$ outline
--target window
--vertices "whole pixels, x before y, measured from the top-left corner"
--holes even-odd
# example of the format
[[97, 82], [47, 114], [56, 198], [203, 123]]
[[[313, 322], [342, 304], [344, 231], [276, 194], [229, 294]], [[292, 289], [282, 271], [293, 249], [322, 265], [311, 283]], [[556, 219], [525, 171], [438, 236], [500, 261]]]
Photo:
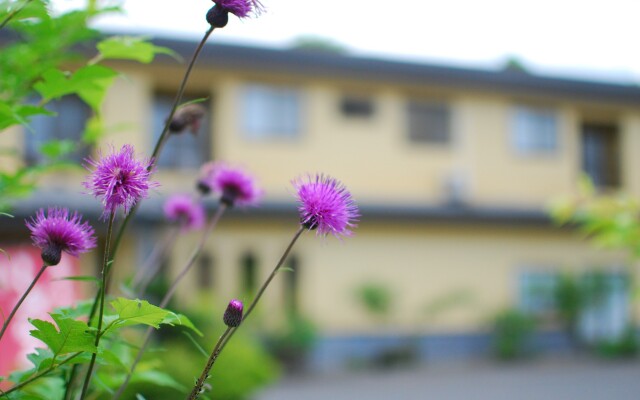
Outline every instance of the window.
[[375, 112], [374, 105], [371, 99], [361, 96], [346, 95], [342, 97], [340, 104], [340, 110], [342, 114], [346, 117], [365, 118], [371, 117]]
[[589, 175], [596, 187], [617, 187], [621, 184], [620, 161], [620, 147], [618, 131], [616, 126], [604, 124], [582, 124], [582, 168], [585, 173]]
[[75, 146], [71, 153], [67, 154], [63, 159], [80, 163], [90, 154], [90, 149], [87, 145], [83, 145], [81, 140], [86, 124], [91, 112], [90, 108], [82, 100], [75, 96], [66, 96], [50, 103], [45, 107], [58, 115], [54, 116], [44, 116], [40, 115], [33, 117], [29, 129], [25, 135], [25, 162], [30, 165], [42, 162], [45, 158], [41, 151], [41, 146], [52, 140], [68, 140], [70, 144]]
[[301, 97], [298, 90], [284, 87], [275, 87], [263, 85], [251, 85], [245, 87], [242, 94], [242, 104], [240, 114], [242, 128], [246, 137], [252, 139], [260, 139], [275, 138], [288, 139], [296, 137], [300, 134], [301, 126]]
[[[206, 101], [198, 104], [203, 106], [207, 111], [204, 117], [201, 121], [197, 132], [193, 133], [188, 129], [179, 134], [172, 134], [163, 149], [161, 157], [158, 158], [158, 167], [185, 169], [194, 169], [210, 159], [210, 138], [211, 134], [208, 113], [210, 109], [210, 103]], [[174, 95], [159, 93], [154, 96], [152, 133], [153, 143], [157, 141], [162, 132], [167, 118], [170, 112], [174, 99]], [[207, 97], [207, 94], [196, 96], [191, 96], [183, 98], [183, 103], [190, 100]]]
[[522, 154], [547, 153], [553, 153], [557, 148], [557, 141], [558, 132], [556, 115], [554, 111], [546, 109], [521, 106], [514, 109], [512, 115], [512, 143], [517, 152]]
[[198, 285], [200, 289], [209, 289], [213, 287], [214, 279], [214, 261], [212, 256], [208, 252], [203, 252], [198, 259]]
[[408, 106], [409, 137], [411, 141], [417, 143], [440, 144], [449, 144], [451, 137], [451, 119], [450, 110], [447, 104], [436, 102], [425, 102], [411, 101]]

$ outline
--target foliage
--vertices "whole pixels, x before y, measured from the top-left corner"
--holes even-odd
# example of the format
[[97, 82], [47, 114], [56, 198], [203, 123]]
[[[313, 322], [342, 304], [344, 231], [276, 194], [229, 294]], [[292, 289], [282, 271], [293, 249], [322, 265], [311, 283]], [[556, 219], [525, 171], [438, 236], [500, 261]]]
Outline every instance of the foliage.
[[623, 194], [614, 194], [604, 195], [597, 192], [589, 177], [583, 176], [580, 181], [579, 187], [580, 195], [576, 198], [569, 198], [559, 199], [552, 204], [551, 213], [554, 220], [560, 224], [574, 224], [587, 237], [593, 240], [595, 244], [603, 248], [628, 250], [630, 257], [636, 258], [640, 257], [640, 221], [638, 217], [640, 212], [640, 201]]
[[356, 296], [360, 303], [369, 314], [378, 317], [386, 317], [391, 310], [392, 302], [392, 294], [390, 289], [383, 284], [373, 283], [366, 283], [356, 289]]
[[318, 332], [317, 328], [310, 320], [299, 314], [291, 312], [288, 316], [284, 328], [271, 335], [267, 339], [268, 349], [282, 362], [289, 372], [300, 372], [304, 371], [307, 365], [307, 357], [318, 339]]
[[[155, 46], [140, 38], [116, 37], [101, 39], [99, 32], [87, 26], [93, 17], [120, 10], [114, 7], [101, 6], [102, 2], [88, 1], [85, 8], [55, 14], [47, 0], [16, 1], [0, 0], [0, 21], [11, 18], [7, 25], [0, 33], [0, 69], [2, 76], [0, 83], [0, 135], [8, 128], [19, 125], [26, 128], [26, 135], [38, 135], [29, 124], [34, 117], [40, 115], [56, 116], [49, 106], [53, 101], [68, 96], [77, 96], [89, 106], [93, 114], [88, 121], [82, 138], [79, 142], [52, 139], [44, 142], [39, 149], [47, 161], [40, 165], [23, 165], [20, 159], [21, 152], [16, 148], [0, 148], [2, 154], [13, 159], [14, 170], [0, 172], [0, 209], [9, 207], [16, 199], [27, 196], [35, 189], [38, 179], [53, 168], [65, 166], [69, 155], [83, 148], [89, 147], [96, 143], [105, 131], [101, 116], [101, 107], [106, 94], [119, 72], [100, 63], [109, 59], [123, 59], [149, 63], [158, 54], [174, 54], [168, 49]], [[92, 53], [91, 47], [97, 47], [97, 55], [89, 61], [85, 55]]]
[[[176, 335], [174, 331], [170, 331], [159, 344], [161, 349], [157, 352], [145, 355], [145, 363], [152, 363], [159, 358], [163, 360], [155, 369], [163, 371], [171, 371], [171, 375], [179, 387], [163, 388], [151, 382], [134, 382], [125, 393], [124, 398], [133, 398], [138, 392], [148, 399], [171, 398], [182, 398], [185, 392], [184, 387], [190, 388], [204, 366], [214, 344], [210, 339], [216, 337], [224, 327], [221, 322], [212, 322], [211, 314], [219, 315], [223, 313], [214, 313], [209, 308], [195, 311], [190, 317], [203, 331], [204, 337], [209, 338], [205, 343], [190, 336]], [[216, 389], [205, 395], [212, 399], [227, 400], [239, 400], [246, 399], [257, 389], [275, 380], [279, 375], [279, 365], [265, 350], [259, 341], [249, 333], [240, 331], [234, 337], [218, 360], [207, 383]]]
[[494, 350], [495, 354], [499, 359], [506, 360], [513, 360], [521, 358], [530, 354], [531, 350], [530, 345], [530, 340], [535, 328], [535, 321], [529, 316], [515, 309], [509, 309], [501, 312], [495, 317], [493, 324]]

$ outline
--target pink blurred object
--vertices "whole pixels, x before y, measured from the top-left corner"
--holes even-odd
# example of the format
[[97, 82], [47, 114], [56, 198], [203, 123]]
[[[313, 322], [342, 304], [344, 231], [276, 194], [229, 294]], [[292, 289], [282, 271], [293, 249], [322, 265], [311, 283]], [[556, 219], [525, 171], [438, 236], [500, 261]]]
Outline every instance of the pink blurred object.
[[[52, 321], [47, 313], [58, 307], [71, 305], [80, 298], [81, 294], [79, 288], [78, 282], [60, 279], [66, 277], [79, 275], [79, 259], [63, 253], [60, 265], [48, 267], [20, 308], [11, 322], [7, 331], [0, 342], [0, 376], [6, 376], [12, 371], [18, 369], [25, 369], [33, 366], [25, 357], [37, 347], [46, 347], [43, 343], [29, 335], [29, 331], [34, 328], [28, 321], [29, 317]], [[30, 245], [0, 246], [10, 257], [0, 253], [0, 322], [3, 322], [31, 282], [42, 265], [40, 250]]]

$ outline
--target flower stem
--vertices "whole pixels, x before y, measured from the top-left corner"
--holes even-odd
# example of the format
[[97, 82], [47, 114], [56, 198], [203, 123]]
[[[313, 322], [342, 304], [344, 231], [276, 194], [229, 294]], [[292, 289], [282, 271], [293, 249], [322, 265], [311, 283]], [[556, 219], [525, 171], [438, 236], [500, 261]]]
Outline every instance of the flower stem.
[[192, 391], [187, 399], [190, 400], [195, 400], [199, 395], [202, 392], [205, 381], [209, 377], [209, 373], [220, 351], [222, 345], [229, 334], [233, 331], [233, 327], [228, 327], [225, 331], [220, 337], [217, 342], [208, 360], [206, 365], [196, 383]]
[[1, 22], [0, 23], [0, 30], [6, 26], [8, 22], [26, 7], [32, 0], [26, 0], [21, 6], [15, 9], [7, 15], [5, 19]]
[[[108, 267], [110, 260], [110, 248], [113, 230], [113, 226], [116, 213], [115, 211], [111, 211], [109, 218], [104, 253], [101, 275], [101, 285], [99, 291], [99, 309], [95, 345], [97, 349], [102, 335], [100, 335], [102, 327], [104, 311], [105, 296], [107, 279], [106, 279]], [[85, 398], [97, 356], [97, 350], [92, 356], [85, 378], [80, 398], [80, 400]]]
[[[168, 135], [170, 122], [183, 96], [186, 85], [196, 61], [207, 40], [215, 28], [211, 26], [206, 32], [196, 49], [189, 63], [184, 75], [178, 91], [174, 100], [170, 114], [166, 121], [162, 132], [158, 140], [155, 145], [148, 170], [151, 171], [154, 169], [161, 150]], [[120, 244], [130, 220], [136, 213], [140, 203], [136, 203], [131, 209], [122, 222], [114, 240], [112, 254], [112, 259], [115, 259]], [[98, 301], [98, 297], [96, 296], [89, 318], [90, 321], [95, 313]], [[110, 266], [107, 266], [107, 282], [110, 276]]]
[[32, 376], [26, 380], [12, 387], [6, 391], [2, 392], [2, 397], [4, 397], [12, 392], [21, 388], [36, 380], [45, 375], [51, 372], [57, 368], [65, 364], [81, 354], [83, 352], [76, 352], [58, 363], [52, 365], [46, 369]]
[[41, 268], [31, 283], [17, 303], [14, 307], [9, 315], [5, 321], [0, 332], [0, 340], [1, 340], [9, 325], [9, 324], [19, 308], [35, 285], [46, 269], [48, 265], [44, 264]]
[[167, 253], [168, 249], [172, 248], [178, 236], [180, 228], [176, 226], [171, 229], [162, 240], [158, 242], [145, 262], [133, 279], [131, 285], [138, 298], [142, 298], [144, 295], [148, 286], [158, 274], [161, 268], [162, 262]]
[[[174, 280], [161, 301], [159, 307], [164, 308], [170, 301], [179, 283], [187, 274], [197, 259], [204, 247], [208, 238], [227, 208], [228, 207], [221, 202], [218, 208], [208, 224], [198, 244], [176, 278]], [[137, 365], [140, 361], [150, 341], [151, 336], [153, 332], [153, 328], [149, 327], [146, 332], [143, 342], [134, 361], [131, 366], [124, 381], [111, 400], [118, 400], [127, 386]]]
[[[148, 168], [149, 172], [154, 169], [161, 151], [168, 136], [170, 123], [183, 96], [186, 86], [188, 80], [195, 63], [205, 44], [214, 29], [211, 25], [199, 43], [189, 63], [171, 108], [168, 118], [167, 118], [162, 132], [155, 145], [151, 158], [151, 162]], [[114, 255], [118, 248], [129, 221], [136, 212], [138, 207], [137, 203], [130, 211], [125, 218], [119, 230], [114, 243]]]
[[301, 225], [294, 235], [291, 241], [275, 267], [269, 276], [263, 284], [245, 313], [240, 325], [234, 328], [229, 327], [219, 339], [200, 378], [197, 382], [193, 390], [187, 400], [195, 400], [201, 392], [204, 381], [209, 375], [209, 373], [219, 355], [240, 326], [247, 318], [256, 306], [258, 302], [268, 286], [284, 263], [294, 245], [306, 228]]

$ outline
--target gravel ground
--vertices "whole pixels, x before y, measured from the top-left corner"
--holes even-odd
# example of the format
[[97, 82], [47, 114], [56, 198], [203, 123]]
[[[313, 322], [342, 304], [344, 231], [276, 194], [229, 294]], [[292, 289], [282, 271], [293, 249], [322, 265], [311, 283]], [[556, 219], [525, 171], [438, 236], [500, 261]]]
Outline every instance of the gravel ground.
[[428, 366], [403, 370], [363, 372], [350, 372], [338, 375], [305, 376], [285, 378], [276, 385], [256, 395], [254, 400], [319, 400], [364, 399], [371, 400], [384, 399], [403, 400], [407, 399], [468, 400], [640, 400], [640, 361], [611, 362], [589, 359], [539, 359], [523, 363], [509, 364], [482, 362]]

